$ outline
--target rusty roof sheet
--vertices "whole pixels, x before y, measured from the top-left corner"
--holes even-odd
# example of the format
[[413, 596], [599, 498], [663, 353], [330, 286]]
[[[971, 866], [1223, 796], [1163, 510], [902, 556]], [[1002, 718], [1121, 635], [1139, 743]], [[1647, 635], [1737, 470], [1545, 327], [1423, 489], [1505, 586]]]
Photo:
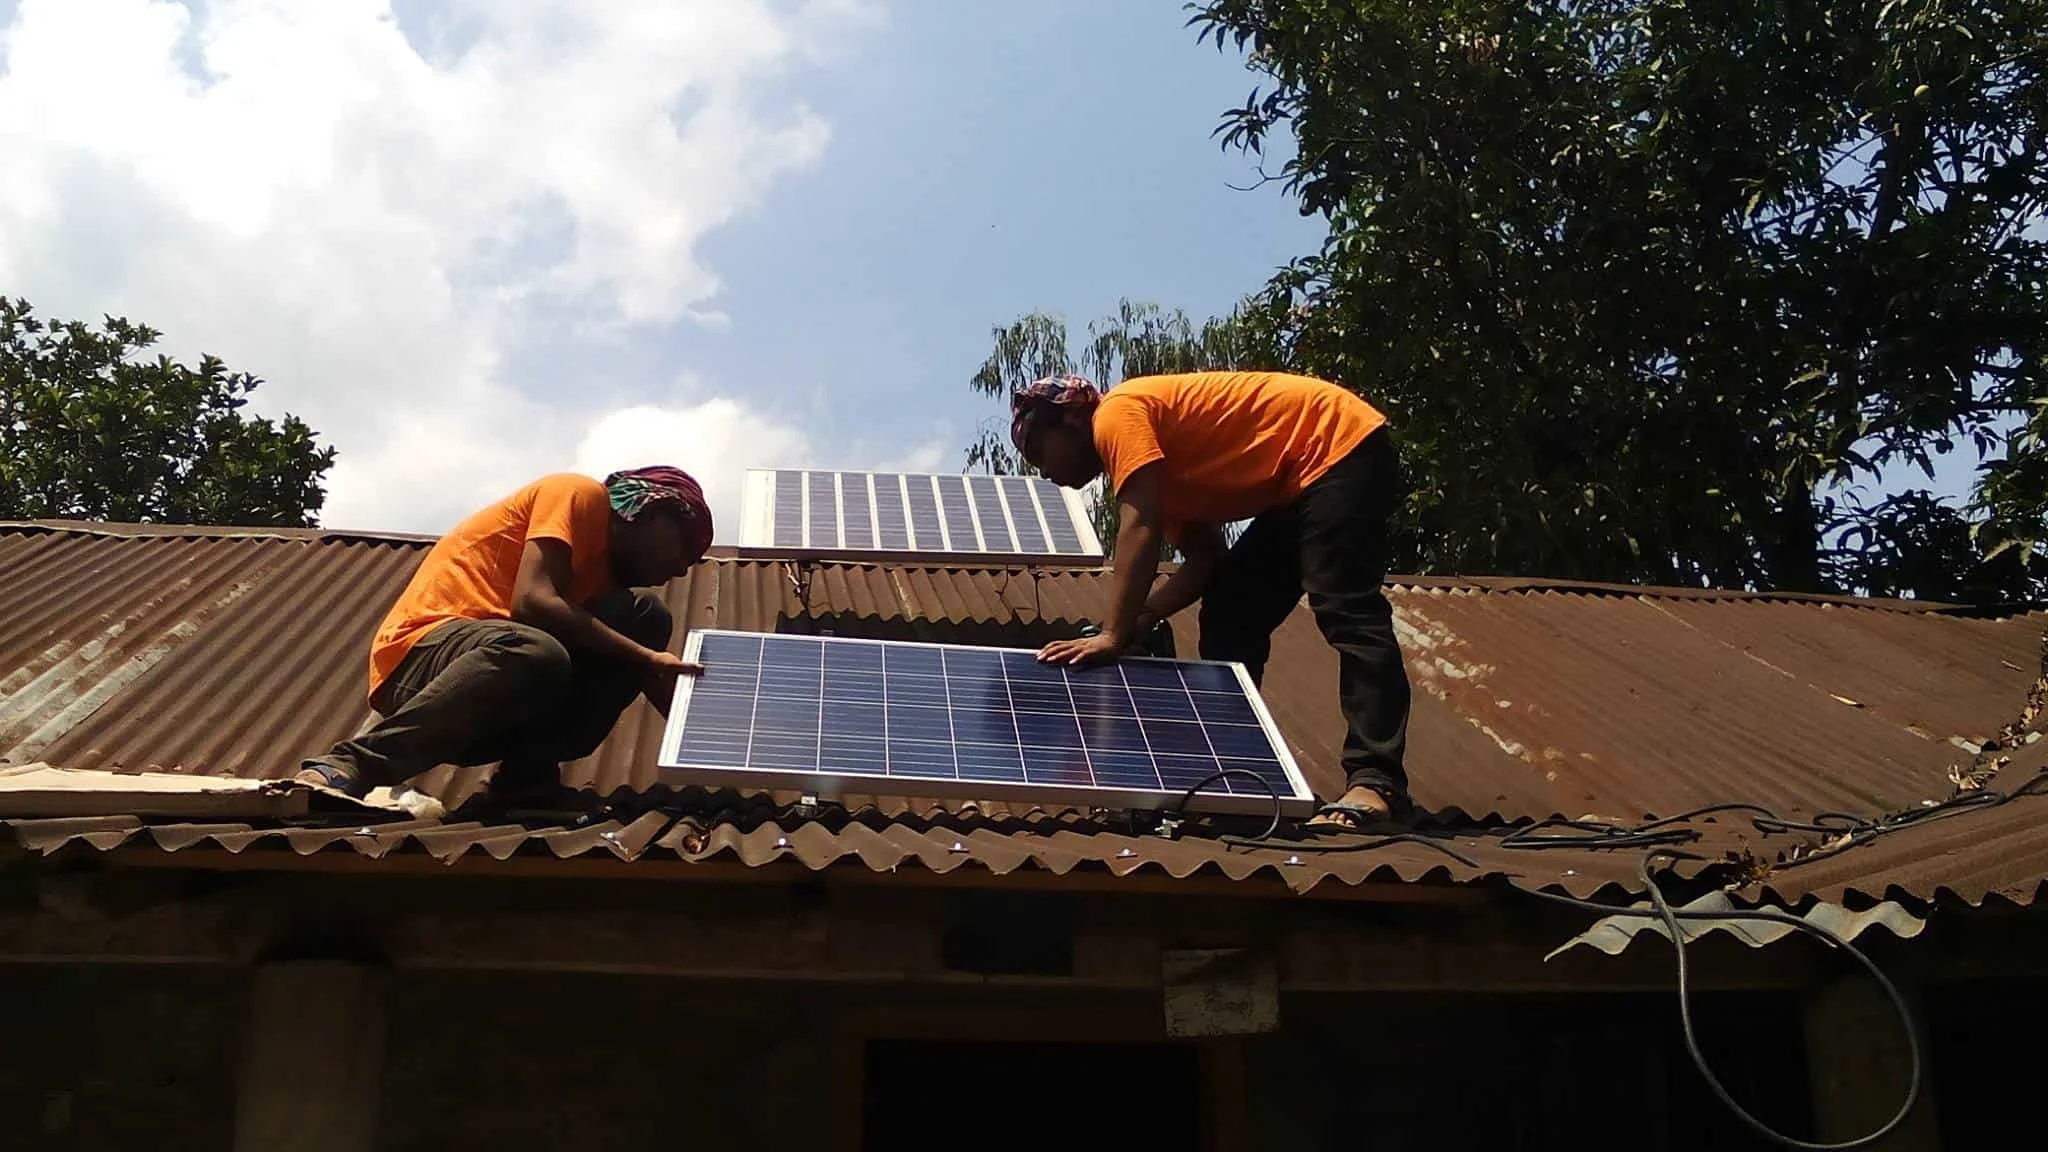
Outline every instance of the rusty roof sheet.
[[[1469, 867], [1425, 846], [1400, 843], [1361, 853], [1227, 850], [1212, 841], [1126, 836], [1071, 813], [995, 799], [965, 806], [905, 795], [846, 798], [857, 817], [839, 825], [791, 819], [786, 795], [759, 798], [744, 816], [697, 828], [671, 812], [637, 844], [651, 815], [618, 827], [568, 831], [455, 825], [354, 830], [122, 823], [118, 816], [16, 824], [16, 836], [43, 848], [75, 826], [89, 843], [370, 848], [436, 854], [600, 851], [829, 865], [1074, 869], [1277, 877], [1298, 890], [1334, 881], [1502, 878], [1581, 892], [1634, 883], [1635, 853], [1506, 850], [1494, 838], [1501, 823], [1566, 814], [1630, 822], [1738, 799], [1798, 820], [1831, 811], [1877, 814], [1947, 797], [1951, 773], [2020, 712], [2042, 670], [2043, 614], [1982, 619], [1921, 604], [1490, 580], [1397, 580], [1391, 590], [1417, 691], [1410, 745], [1414, 794], [1448, 826], [1476, 821], [1490, 833], [1458, 840]], [[422, 539], [320, 532], [33, 524], [0, 526], [0, 761], [276, 779], [367, 719], [363, 688], [367, 637], [422, 555]], [[721, 552], [666, 589], [678, 620], [692, 627], [787, 630], [1029, 646], [1097, 614], [1106, 590], [1103, 572], [741, 561]], [[1917, 827], [1771, 877], [1780, 893], [1826, 895], [1855, 891], [2029, 900], [2048, 872], [2048, 837], [2032, 800]], [[1337, 788], [1336, 660], [1301, 609], [1278, 632], [1263, 694], [1312, 784], [1325, 795]], [[606, 793], [650, 790], [659, 718], [637, 704], [596, 756], [564, 769], [570, 782]], [[1779, 860], [1794, 842], [1719, 822], [1700, 848]], [[483, 770], [439, 770], [423, 786], [455, 804], [477, 789]], [[1195, 650], [1192, 613], [1175, 630], [1182, 652]]]

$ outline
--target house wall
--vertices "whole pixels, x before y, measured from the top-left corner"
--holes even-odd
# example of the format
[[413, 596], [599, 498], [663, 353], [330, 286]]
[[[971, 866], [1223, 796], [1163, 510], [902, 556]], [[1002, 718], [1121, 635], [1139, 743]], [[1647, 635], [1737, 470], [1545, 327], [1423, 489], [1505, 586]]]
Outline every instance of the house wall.
[[[1001, 987], [885, 988], [549, 973], [390, 973], [374, 1148], [390, 1152], [686, 1146], [758, 1150], [856, 1148], [862, 1098], [859, 1055], [868, 1039], [1166, 1043], [1156, 995]], [[1231, 1148], [1350, 1149], [1369, 1130], [1377, 1147], [1698, 1149], [1755, 1147], [1707, 1097], [1663, 1024], [1670, 1002], [1634, 993], [1565, 996], [1285, 994], [1280, 1032], [1260, 1037], [1181, 1042], [1204, 1055], [1232, 1054], [1236, 1072], [1206, 1078], [1189, 1098], [1129, 1100], [1135, 1110], [1189, 1110], [1233, 1128]], [[252, 968], [11, 967], [8, 1041], [0, 1058], [0, 1113], [10, 1150], [232, 1149]], [[1766, 1099], [1768, 1117], [1809, 1136], [1796, 995], [1725, 993], [1704, 1003], [1720, 1065], [1744, 1099]], [[1031, 1142], [1082, 1150], [1100, 1123], [1016, 1083], [998, 1083], [966, 1099], [894, 1097], [885, 1106], [915, 1109], [953, 1147], [997, 1146], [1028, 1131]]]
[[[868, 1042], [1179, 1045], [1198, 1054], [1199, 1083], [1176, 1090], [1141, 1075], [1117, 1116], [1199, 1113], [1216, 1149], [1350, 1149], [1369, 1131], [1383, 1148], [1762, 1148], [1711, 1098], [1678, 1043], [1668, 952], [1648, 942], [1613, 958], [1583, 951], [1545, 963], [1542, 952], [1579, 926], [1496, 907], [1353, 907], [1189, 898], [1004, 893], [991, 905], [971, 893], [871, 888], [803, 893], [775, 886], [304, 877], [139, 886], [111, 874], [80, 888], [81, 904], [0, 912], [0, 1149], [70, 1149], [259, 1147], [250, 1132], [307, 1134], [315, 1118], [367, 1098], [376, 1118], [359, 1139], [300, 1142], [303, 1152], [428, 1149], [609, 1148], [681, 1143], [755, 1150], [857, 1148], [864, 1105], [914, 1112], [953, 1148], [1009, 1137], [1076, 1150], [1107, 1129], [1060, 1100], [1008, 1080], [941, 1099], [871, 1099], [861, 1060]], [[1716, 938], [1694, 952], [1702, 1044], [1734, 1093], [1791, 1133], [1840, 1140], [1897, 1096], [1894, 1026], [1813, 949], [1745, 947]], [[1977, 1095], [2011, 1098], [2040, 1067], [1991, 1057], [1977, 1034], [2035, 1035], [2046, 998], [2012, 974], [2048, 970], [2037, 917], [1948, 921], [1914, 941], [1865, 941], [1888, 971], [1923, 989], [1931, 1100], [1891, 1149], [1974, 1147]], [[1273, 964], [1277, 1032], [1169, 1040], [1162, 959], [1183, 950], [1239, 947]], [[1220, 994], [1198, 1021], [1214, 1027], [1260, 1015]], [[355, 1028], [333, 999], [376, 1015], [381, 1028]], [[364, 976], [323, 985], [319, 965]]]
[[225, 1149], [231, 1145], [236, 1059], [248, 999], [245, 982], [227, 968], [77, 964], [0, 966], [0, 1146], [14, 1152], [63, 1152], [147, 1148]]
[[829, 1146], [830, 1047], [820, 1022], [762, 989], [638, 977], [442, 973], [399, 980], [391, 990], [389, 1044], [385, 1059], [381, 1147], [389, 1152], [435, 1152], [460, 1148], [589, 1150], [652, 1147], [815, 1150]]
[[[1251, 1149], [1347, 1148], [1368, 1130], [1376, 1146], [1451, 1152], [1496, 1152], [1500, 1149], [1628, 1149], [1632, 1152], [1684, 1152], [1775, 1147], [1744, 1131], [1709, 1094], [1678, 1042], [1672, 997], [1643, 992], [1581, 995], [1429, 995], [1367, 997], [1326, 994], [1288, 998], [1283, 1032], [1246, 1041]], [[1718, 1071], [1773, 1124], [1794, 1135], [1811, 1138], [1799, 993], [1758, 991], [1706, 995], [1695, 1007], [1712, 1024], [1703, 1040]]]

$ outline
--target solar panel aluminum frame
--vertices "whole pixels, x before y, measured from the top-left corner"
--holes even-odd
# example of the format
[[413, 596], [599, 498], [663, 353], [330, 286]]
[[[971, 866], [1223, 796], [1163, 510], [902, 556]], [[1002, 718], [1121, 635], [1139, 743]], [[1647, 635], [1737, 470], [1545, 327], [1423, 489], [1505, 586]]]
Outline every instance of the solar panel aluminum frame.
[[[744, 481], [739, 539], [735, 554], [741, 559], [792, 559], [894, 561], [913, 560], [944, 564], [1065, 567], [1099, 567], [1108, 561], [1095, 528], [1086, 492], [1055, 487], [1080, 541], [1080, 551], [1034, 552], [984, 549], [979, 501], [969, 498], [968, 506], [978, 532], [972, 548], [959, 548], [945, 528], [943, 507], [935, 483], [941, 476], [952, 477], [966, 474], [913, 473], [760, 468], [747, 470]], [[890, 548], [881, 546], [879, 524], [875, 527], [876, 546], [841, 546], [846, 530], [845, 479], [902, 475], [905, 481], [934, 483], [932, 494], [944, 539], [939, 547]], [[838, 538], [823, 546], [809, 543], [809, 499], [806, 491], [795, 507], [804, 544], [776, 544], [775, 509], [778, 472], [796, 475], [829, 474], [839, 479]], [[906, 494], [903, 515], [906, 526], [913, 519]], [[1050, 541], [1051, 527], [1041, 518], [1039, 531]], [[1019, 538], [1013, 524], [1009, 535]]]
[[[1187, 812], [1267, 816], [1273, 812], [1274, 800], [1262, 791], [1240, 794], [1216, 791], [1216, 782], [1188, 799], [1184, 791], [895, 776], [854, 772], [823, 772], [679, 763], [679, 751], [695, 681], [684, 676], [679, 679], [659, 748], [657, 770], [663, 782], [676, 786], [750, 787], [796, 791], [834, 803], [847, 795], [920, 795], [965, 801], [1017, 800], [1034, 806], [1146, 811], [1179, 808], [1185, 797]], [[1244, 665], [1233, 662], [1126, 657], [1128, 663], [1222, 666], [1231, 670], [1289, 782], [1290, 791], [1277, 797], [1282, 815], [1295, 818], [1311, 816], [1319, 804]], [[814, 637], [841, 643], [870, 643], [914, 647], [1032, 654], [1034, 650], [905, 641], [877, 641], [848, 637]], [[738, 630], [696, 629], [687, 636], [682, 653], [684, 659], [698, 661], [706, 635], [752, 636], [767, 635]]]

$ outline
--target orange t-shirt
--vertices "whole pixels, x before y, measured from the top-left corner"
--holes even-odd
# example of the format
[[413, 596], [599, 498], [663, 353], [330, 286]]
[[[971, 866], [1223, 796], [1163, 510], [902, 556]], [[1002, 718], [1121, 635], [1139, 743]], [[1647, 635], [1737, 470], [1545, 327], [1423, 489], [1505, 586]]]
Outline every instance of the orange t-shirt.
[[612, 582], [609, 559], [610, 503], [604, 484], [585, 476], [559, 473], [536, 481], [466, 519], [432, 548], [375, 634], [370, 657], [370, 691], [372, 698], [418, 640], [438, 626], [453, 620], [510, 619], [517, 574], [525, 545], [529, 540], [550, 539], [565, 542], [571, 550], [571, 601], [585, 603], [608, 590]]
[[1383, 414], [1358, 396], [1336, 385], [1312, 377], [1270, 372], [1204, 372], [1128, 378], [1101, 399], [1092, 426], [1094, 440], [1113, 491], [1141, 466], [1160, 461], [1159, 495], [1169, 534], [1188, 522], [1224, 523], [1246, 519], [1290, 502], [1386, 422]]

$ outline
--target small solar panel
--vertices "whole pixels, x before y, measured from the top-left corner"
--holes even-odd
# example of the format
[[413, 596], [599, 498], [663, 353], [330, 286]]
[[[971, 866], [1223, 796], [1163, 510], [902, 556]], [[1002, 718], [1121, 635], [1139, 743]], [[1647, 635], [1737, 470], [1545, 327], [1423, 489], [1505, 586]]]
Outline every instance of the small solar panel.
[[680, 683], [662, 745], [660, 767], [678, 783], [799, 788], [827, 797], [851, 790], [988, 799], [1012, 793], [1034, 801], [1150, 809], [1180, 802], [1187, 790], [1224, 769], [1236, 770], [1203, 786], [1190, 809], [1269, 813], [1276, 794], [1290, 815], [1311, 811], [1315, 800], [1241, 665], [1142, 658], [1080, 668], [1043, 664], [1028, 650], [702, 630], [691, 633], [683, 654], [706, 665], [704, 675]]
[[933, 559], [1030, 562], [1100, 563], [1103, 551], [1089, 519], [1085, 497], [1037, 477], [802, 470], [755, 470], [748, 473], [742, 512], [740, 554], [783, 558], [872, 556], [877, 553], [905, 553]]

